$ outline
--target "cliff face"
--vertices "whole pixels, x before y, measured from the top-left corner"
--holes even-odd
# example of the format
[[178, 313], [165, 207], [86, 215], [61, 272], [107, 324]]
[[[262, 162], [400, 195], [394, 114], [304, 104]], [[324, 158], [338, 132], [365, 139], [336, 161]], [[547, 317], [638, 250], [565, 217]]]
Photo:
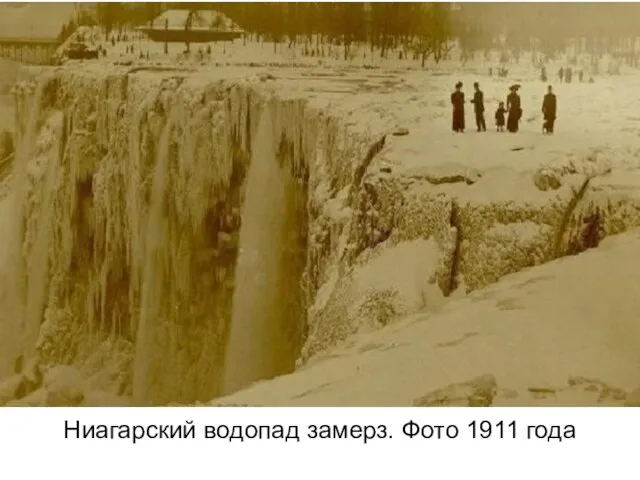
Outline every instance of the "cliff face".
[[[207, 400], [222, 390], [224, 352], [230, 332], [231, 365], [241, 358], [244, 372], [231, 369], [229, 387], [292, 370], [303, 340], [306, 299], [312, 296], [320, 274], [308, 268], [314, 247], [308, 245], [307, 229], [318, 208], [311, 189], [323, 186], [331, 170], [333, 182], [344, 183], [349, 164], [340, 153], [354, 151], [338, 142], [355, 143], [358, 139], [344, 139], [338, 121], [306, 107], [302, 99], [275, 99], [260, 82], [215, 80], [201, 82], [173, 74], [119, 73], [110, 76], [60, 70], [42, 75], [35, 85], [24, 85], [18, 95], [20, 123], [13, 193], [16, 199], [3, 300], [3, 375], [36, 357], [39, 365], [79, 364], [97, 387], [136, 397], [136, 403]], [[246, 357], [245, 332], [230, 328], [237, 257], [241, 269], [235, 292], [245, 292], [236, 310], [242, 328], [260, 327], [249, 339], [252, 348], [265, 354]], [[239, 240], [243, 235], [247, 248], [239, 258]], [[255, 282], [254, 274], [266, 276], [263, 285]], [[253, 181], [246, 176], [253, 169]], [[263, 255], [261, 247], [272, 249]]]
[[0, 377], [22, 372], [27, 364], [78, 366], [91, 388], [133, 397], [136, 404], [204, 401], [264, 378], [286, 373], [358, 331], [380, 328], [404, 315], [441, 305], [447, 297], [482, 288], [507, 274], [597, 246], [601, 238], [640, 224], [640, 200], [627, 172], [619, 175], [607, 151], [521, 169], [475, 169], [445, 158], [435, 163], [426, 152], [422, 164], [409, 168], [397, 157], [399, 137], [391, 136], [386, 123], [364, 127], [346, 123], [340, 114], [305, 92], [288, 91], [285, 80], [223, 70], [206, 75], [183, 72], [117, 71], [110, 75], [88, 69], [59, 69], [41, 73], [35, 83], [22, 85], [17, 94], [17, 151], [11, 186], [10, 234], [1, 289]]

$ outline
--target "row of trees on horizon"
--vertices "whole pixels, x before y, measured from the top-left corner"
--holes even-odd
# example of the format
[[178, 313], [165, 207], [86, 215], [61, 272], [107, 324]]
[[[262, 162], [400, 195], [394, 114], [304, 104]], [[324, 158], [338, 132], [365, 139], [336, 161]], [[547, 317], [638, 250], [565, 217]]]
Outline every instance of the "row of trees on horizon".
[[[595, 56], [612, 53], [625, 57], [637, 57], [640, 52], [636, 22], [640, 12], [640, 3], [370, 3], [325, 3], [311, 2], [289, 3], [272, 2], [254, 3], [202, 2], [198, 3], [150, 2], [133, 3], [119, 2], [95, 3], [93, 12], [84, 12], [76, 23], [101, 25], [108, 35], [112, 30], [147, 24], [167, 9], [185, 9], [190, 12], [189, 23], [203, 10], [217, 10], [229, 17], [248, 33], [265, 42], [288, 42], [290, 46], [302, 44], [305, 54], [319, 55], [334, 46], [342, 48], [346, 59], [353, 44], [367, 44], [372, 52], [385, 58], [394, 50], [423, 61], [431, 57], [437, 62], [447, 55], [453, 43], [457, 43], [462, 61], [476, 54], [498, 49], [505, 53], [505, 58], [518, 59], [525, 52], [537, 52], [550, 58], [572, 46], [576, 53], [588, 53]], [[67, 26], [64, 33], [68, 35], [73, 26]]]

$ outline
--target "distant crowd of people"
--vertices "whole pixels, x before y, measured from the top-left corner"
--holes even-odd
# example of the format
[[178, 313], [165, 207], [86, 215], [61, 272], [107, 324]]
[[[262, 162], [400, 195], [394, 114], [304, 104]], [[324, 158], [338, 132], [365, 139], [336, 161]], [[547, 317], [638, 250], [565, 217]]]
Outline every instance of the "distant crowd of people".
[[[500, 102], [494, 116], [497, 132], [503, 132], [506, 124], [507, 132], [518, 133], [520, 120], [523, 112], [520, 97], [518, 93], [520, 85], [514, 84], [509, 88], [510, 92], [507, 97], [506, 102]], [[463, 82], [458, 82], [455, 86], [455, 90], [451, 95], [451, 102], [453, 109], [452, 130], [457, 133], [465, 133], [465, 95], [462, 90]], [[548, 86], [548, 91], [544, 98], [542, 106], [543, 121], [543, 134], [553, 134], [557, 108], [557, 102], [552, 86]], [[478, 82], [474, 82], [474, 97], [469, 101], [474, 105], [475, 121], [478, 132], [486, 132], [484, 94]]]
[[[578, 81], [581, 83], [585, 81], [585, 75], [583, 70], [579, 70], [576, 72], [570, 67], [561, 67], [558, 72], [558, 81], [561, 83], [571, 83], [575, 72], [578, 77]], [[540, 78], [542, 82], [547, 82], [547, 75], [546, 68], [542, 66]], [[594, 80], [592, 76], [590, 76], [588, 82], [590, 83], [594, 83]]]

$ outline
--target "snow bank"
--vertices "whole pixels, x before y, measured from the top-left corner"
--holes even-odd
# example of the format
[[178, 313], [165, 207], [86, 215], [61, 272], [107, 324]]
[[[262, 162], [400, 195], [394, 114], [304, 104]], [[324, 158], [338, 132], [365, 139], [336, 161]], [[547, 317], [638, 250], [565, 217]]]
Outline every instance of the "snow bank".
[[637, 290], [640, 283], [640, 271], [627, 265], [640, 247], [640, 230], [605, 240], [599, 249], [505, 277], [493, 286], [441, 307], [438, 311], [410, 316], [388, 329], [353, 337], [348, 346], [294, 374], [263, 383], [218, 401], [214, 405], [237, 404], [272, 406], [470, 406], [489, 379], [495, 391], [488, 400], [493, 406], [570, 406], [623, 405], [638, 384], [640, 323], [637, 313], [640, 306]]

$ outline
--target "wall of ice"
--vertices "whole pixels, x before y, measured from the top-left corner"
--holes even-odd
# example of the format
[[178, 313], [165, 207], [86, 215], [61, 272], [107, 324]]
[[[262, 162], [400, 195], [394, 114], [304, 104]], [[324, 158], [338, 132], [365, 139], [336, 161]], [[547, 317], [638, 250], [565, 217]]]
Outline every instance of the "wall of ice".
[[[40, 74], [35, 82], [22, 84], [18, 93], [18, 149], [11, 187], [15, 200], [10, 218], [2, 297], [1, 377], [23, 370], [25, 365], [76, 364], [93, 387], [133, 396], [136, 403], [190, 402], [209, 398], [249, 382], [293, 370], [302, 344], [308, 299], [313, 296], [308, 243], [308, 224], [317, 207], [309, 190], [323, 184], [326, 170], [348, 171], [338, 152], [352, 152], [339, 142], [356, 142], [343, 136], [337, 121], [305, 107], [303, 99], [277, 100], [267, 91], [244, 81], [198, 81], [171, 74], [94, 74], [61, 70]], [[227, 343], [229, 350], [226, 375], [223, 371]]]
[[58, 69], [39, 75], [35, 82], [22, 84], [17, 94], [17, 150], [9, 201], [3, 200], [3, 209], [10, 209], [0, 291], [0, 378], [23, 374], [28, 365], [46, 366], [68, 364], [76, 366], [90, 388], [132, 397], [136, 404], [188, 403], [207, 400], [254, 382], [288, 372], [356, 332], [383, 327], [402, 315], [440, 305], [446, 297], [485, 286], [510, 273], [597, 245], [599, 238], [640, 224], [640, 196], [622, 188], [605, 157], [586, 158], [518, 176], [519, 198], [504, 191], [485, 190], [481, 173], [431, 170], [410, 176], [396, 175], [385, 162], [385, 132], [352, 132], [332, 112], [312, 107], [305, 98], [291, 98], [255, 79], [208, 79], [183, 73], [137, 71], [113, 73]]

